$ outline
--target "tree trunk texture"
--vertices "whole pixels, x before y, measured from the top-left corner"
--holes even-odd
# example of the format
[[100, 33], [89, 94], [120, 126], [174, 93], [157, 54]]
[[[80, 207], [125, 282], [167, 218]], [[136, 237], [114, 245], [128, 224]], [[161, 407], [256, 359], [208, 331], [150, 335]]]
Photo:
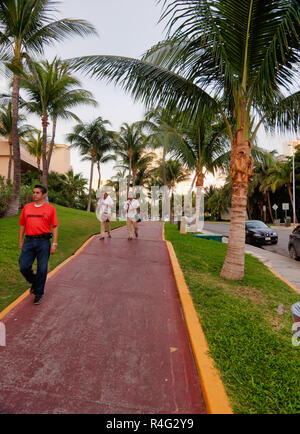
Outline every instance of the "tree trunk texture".
[[163, 182], [164, 186], [167, 186], [166, 168], [166, 147], [164, 144], [163, 148], [162, 165], [162, 174]]
[[97, 162], [98, 176], [98, 190], [100, 189], [101, 183], [101, 173], [100, 164], [101, 163]]
[[10, 136], [9, 143], [9, 156], [8, 173], [8, 179], [11, 180], [12, 164], [13, 159], [13, 155], [12, 140]]
[[56, 129], [57, 123], [57, 117], [54, 117], [53, 119], [52, 132], [52, 136], [50, 145], [48, 153], [47, 164], [47, 174], [48, 176], [51, 160], [53, 151], [55, 144]]
[[19, 204], [19, 200], [21, 180], [21, 163], [20, 150], [18, 130], [18, 123], [19, 101], [20, 77], [15, 74], [13, 78], [12, 101], [12, 140], [13, 160], [14, 164], [13, 185], [13, 192], [6, 211], [5, 216], [8, 217], [16, 216], [18, 214]]
[[226, 256], [221, 273], [221, 277], [230, 280], [242, 280], [244, 276], [245, 246], [245, 226], [247, 203], [247, 195], [249, 178], [252, 176], [253, 162], [250, 152], [250, 142], [244, 140], [244, 129], [242, 128], [236, 132], [232, 147], [230, 169], [230, 173], [232, 181], [232, 213], [229, 239]]
[[92, 151], [91, 160], [91, 165], [90, 180], [89, 189], [88, 202], [87, 211], [90, 212], [91, 206], [91, 197], [92, 191], [93, 173], [94, 167], [95, 153], [96, 152]]
[[47, 135], [48, 119], [48, 115], [44, 115], [42, 119], [43, 134], [42, 141], [42, 164], [43, 168], [42, 181], [44, 187], [47, 188], [48, 174], [47, 155]]
[[269, 212], [272, 223], [274, 223], [273, 213], [272, 210], [270, 198], [270, 194], [268, 190], [267, 193], [268, 206]]

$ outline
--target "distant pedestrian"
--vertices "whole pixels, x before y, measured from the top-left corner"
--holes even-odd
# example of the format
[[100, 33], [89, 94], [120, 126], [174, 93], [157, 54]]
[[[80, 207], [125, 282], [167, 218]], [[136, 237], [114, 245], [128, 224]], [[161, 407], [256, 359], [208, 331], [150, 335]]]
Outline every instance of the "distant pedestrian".
[[[26, 205], [23, 209], [20, 218], [19, 225], [20, 223], [19, 245], [21, 252], [19, 259], [20, 271], [29, 283], [31, 283], [31, 288], [30, 292], [35, 295], [34, 304], [40, 304], [43, 296], [47, 276], [49, 256], [55, 253], [57, 248], [58, 226], [56, 208], [45, 201], [47, 194], [47, 189], [40, 185], [36, 185], [33, 190], [33, 202]], [[37, 260], [37, 272], [34, 274], [32, 266], [36, 258]], [[53, 236], [53, 241], [52, 246], [50, 240]]]
[[137, 239], [138, 237], [138, 224], [136, 218], [136, 217], [140, 210], [140, 206], [139, 201], [133, 198], [133, 193], [129, 192], [127, 201], [124, 208], [126, 212], [127, 222], [128, 240], [132, 240], [133, 230], [134, 230], [135, 235]]
[[112, 215], [112, 209], [114, 205], [114, 203], [112, 199], [107, 193], [108, 192], [104, 192], [102, 198], [98, 200], [97, 207], [97, 212], [100, 218], [100, 240], [103, 240], [105, 235], [105, 226], [106, 224], [108, 235], [108, 237], [111, 238], [111, 228], [110, 223]]

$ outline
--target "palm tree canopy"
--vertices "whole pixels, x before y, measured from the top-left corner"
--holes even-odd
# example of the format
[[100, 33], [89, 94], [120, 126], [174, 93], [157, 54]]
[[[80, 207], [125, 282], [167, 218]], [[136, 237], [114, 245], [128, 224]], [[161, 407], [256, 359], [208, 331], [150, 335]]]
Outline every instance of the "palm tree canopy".
[[44, 47], [53, 43], [74, 35], [85, 36], [97, 33], [94, 27], [85, 20], [71, 19], [64, 18], [57, 20], [53, 20], [53, 13], [58, 12], [57, 9], [59, 2], [50, 0], [7, 0], [0, 2], [0, 38], [2, 50], [2, 56], [7, 57], [8, 55], [19, 54], [16, 52], [30, 52], [42, 54], [44, 50]]
[[80, 123], [75, 126], [72, 133], [70, 133], [66, 136], [68, 141], [71, 143], [71, 147], [78, 148], [82, 156], [91, 155], [93, 152], [94, 158], [99, 151], [103, 153], [112, 150], [115, 134], [111, 131], [107, 130], [106, 126], [111, 124], [108, 120], [104, 120], [102, 117], [98, 117], [97, 119], [90, 123]]
[[276, 118], [276, 124], [286, 129], [287, 124], [284, 119], [284, 114], [289, 109], [290, 128], [297, 128], [299, 124], [300, 98], [298, 90], [288, 102], [281, 89], [289, 90], [293, 82], [299, 75], [296, 66], [300, 59], [300, 3], [296, 0], [246, 0], [237, 8], [235, 0], [174, 0], [169, 2], [163, 1], [164, 8], [162, 18], [168, 20], [168, 32], [166, 40], [158, 44], [148, 51], [142, 60], [113, 56], [94, 56], [71, 60], [76, 67], [98, 78], [104, 78], [119, 84], [135, 98], [140, 99], [148, 104], [171, 104], [187, 111], [192, 115], [198, 112], [200, 106], [205, 105], [207, 110], [218, 109], [222, 112], [221, 100], [227, 108], [227, 116], [236, 111], [236, 129], [240, 128], [241, 119], [240, 106], [242, 100], [245, 105], [248, 118], [247, 125], [254, 133], [254, 114], [263, 115], [266, 123], [274, 123], [274, 113], [282, 106], [282, 112]]

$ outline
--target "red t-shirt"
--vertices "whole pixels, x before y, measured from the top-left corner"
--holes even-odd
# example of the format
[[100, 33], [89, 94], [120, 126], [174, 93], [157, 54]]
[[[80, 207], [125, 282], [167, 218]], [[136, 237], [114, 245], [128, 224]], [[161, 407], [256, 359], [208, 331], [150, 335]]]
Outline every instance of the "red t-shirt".
[[58, 226], [56, 210], [55, 207], [45, 202], [41, 207], [37, 207], [32, 203], [27, 204], [23, 209], [21, 214], [19, 223], [21, 226], [25, 226], [25, 231], [26, 235], [39, 235], [51, 232], [51, 226], [54, 227]]

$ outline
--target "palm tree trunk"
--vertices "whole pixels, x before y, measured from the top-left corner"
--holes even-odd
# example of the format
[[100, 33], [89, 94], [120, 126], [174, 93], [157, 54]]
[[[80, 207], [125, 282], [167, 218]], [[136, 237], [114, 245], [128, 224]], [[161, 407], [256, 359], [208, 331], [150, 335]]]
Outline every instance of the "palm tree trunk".
[[47, 157], [47, 135], [48, 119], [48, 115], [44, 115], [42, 118], [43, 135], [42, 142], [42, 154], [43, 172], [42, 179], [43, 185], [46, 189], [47, 187], [48, 174]]
[[98, 190], [100, 189], [101, 183], [101, 172], [100, 163], [98, 160], [97, 164], [98, 174]]
[[90, 212], [91, 206], [91, 197], [92, 191], [93, 173], [94, 167], [95, 153], [96, 152], [92, 151], [91, 158], [91, 165], [90, 180], [89, 187], [88, 202], [87, 211]]
[[41, 173], [40, 162], [40, 158], [37, 158], [38, 173], [38, 180], [40, 184], [41, 181]]
[[13, 78], [12, 101], [12, 138], [13, 160], [14, 164], [13, 185], [13, 192], [6, 211], [4, 216], [9, 217], [15, 216], [18, 214], [19, 204], [19, 200], [21, 180], [21, 165], [20, 148], [19, 141], [18, 128], [17, 124], [18, 122], [19, 100], [20, 77], [15, 74]]
[[11, 176], [12, 166], [13, 157], [12, 140], [10, 136], [9, 143], [9, 156], [8, 173], [8, 179], [11, 180]]
[[174, 194], [172, 186], [171, 189], [171, 206], [170, 221], [171, 224], [174, 224]]
[[131, 179], [132, 171], [132, 159], [133, 158], [129, 157], [129, 172], [127, 186], [127, 197], [129, 192]]
[[232, 182], [232, 211], [230, 233], [226, 256], [221, 273], [221, 277], [230, 280], [242, 280], [244, 275], [245, 241], [245, 226], [247, 203], [247, 197], [249, 177], [252, 175], [253, 162], [250, 153], [250, 143], [244, 137], [244, 128], [241, 128], [236, 134], [232, 144], [230, 171]]
[[55, 143], [55, 139], [57, 122], [57, 118], [55, 115], [53, 118], [52, 132], [52, 136], [50, 145], [48, 153], [47, 164], [47, 176], [49, 171], [52, 155]]
[[267, 193], [268, 207], [272, 223], [274, 223], [274, 220], [272, 210], [270, 198], [270, 193], [268, 190]]
[[163, 182], [164, 186], [167, 186], [167, 182], [166, 169], [166, 145], [164, 145], [163, 148], [162, 165], [162, 174]]

